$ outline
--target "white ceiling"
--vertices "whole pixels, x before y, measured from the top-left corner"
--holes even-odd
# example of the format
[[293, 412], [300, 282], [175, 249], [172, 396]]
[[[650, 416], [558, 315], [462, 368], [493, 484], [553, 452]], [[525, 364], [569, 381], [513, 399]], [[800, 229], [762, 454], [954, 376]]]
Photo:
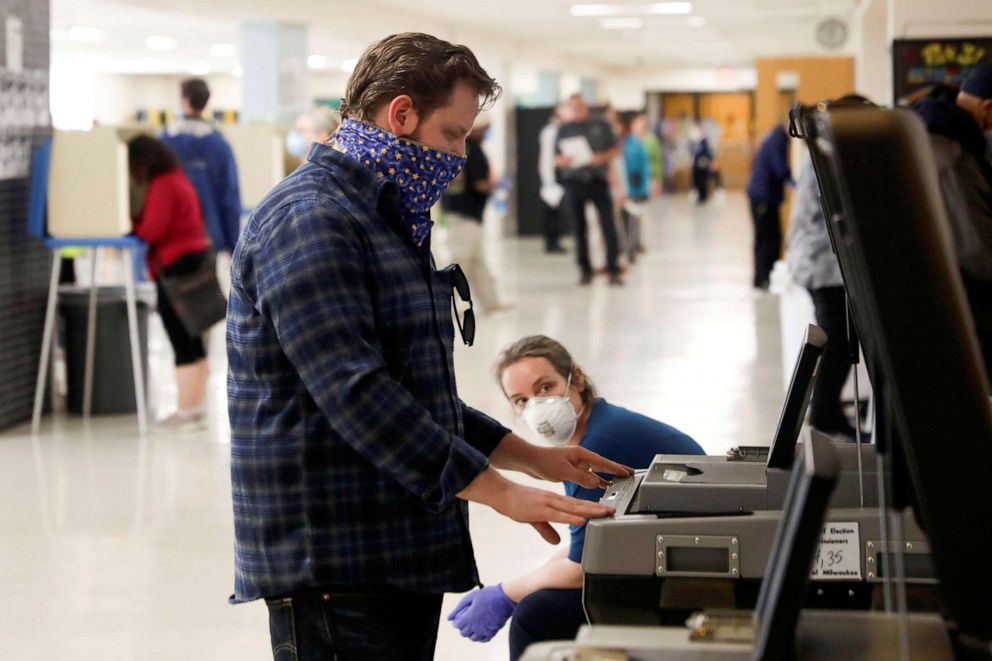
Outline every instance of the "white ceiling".
[[[94, 70], [129, 72], [230, 72], [238, 63], [238, 53], [228, 56], [210, 55], [211, 44], [239, 44], [238, 25], [245, 20], [278, 20], [308, 25], [310, 53], [326, 56], [328, 67], [338, 71], [343, 60], [356, 57], [370, 41], [395, 31], [424, 30], [464, 43], [483, 42], [506, 53], [523, 52], [544, 54], [576, 65], [616, 71], [645, 67], [748, 66], [759, 56], [823, 54], [829, 52], [815, 43], [815, 26], [827, 16], [852, 22], [856, 0], [693, 0], [690, 16], [644, 16], [642, 29], [602, 30], [599, 18], [571, 16], [568, 0], [501, 0], [497, 2], [458, 0], [340, 0], [226, 0], [208, 3], [197, 0], [52, 0], [54, 61], [86, 61]], [[66, 30], [76, 25], [99, 29], [105, 37], [97, 43], [80, 43], [66, 36]], [[145, 45], [148, 36], [167, 36], [176, 39], [175, 50], [153, 51]], [[599, 3], [611, 5], [644, 4], [627, 0]], [[834, 52], [850, 53], [849, 44]]]

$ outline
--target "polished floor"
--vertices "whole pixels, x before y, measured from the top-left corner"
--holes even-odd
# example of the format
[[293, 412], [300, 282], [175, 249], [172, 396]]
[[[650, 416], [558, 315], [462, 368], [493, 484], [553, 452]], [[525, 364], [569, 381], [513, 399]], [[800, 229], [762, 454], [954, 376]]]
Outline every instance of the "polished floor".
[[[232, 588], [232, 532], [222, 336], [212, 337], [211, 420], [208, 432], [138, 438], [134, 416], [97, 417], [87, 424], [69, 415], [46, 420], [36, 438], [24, 427], [0, 434], [0, 583], [0, 658], [13, 660], [114, 659], [196, 659], [252, 661], [269, 658], [266, 609], [259, 603], [233, 607], [225, 601]], [[475, 347], [457, 349], [458, 384], [463, 399], [522, 431], [493, 381], [490, 367], [500, 348], [525, 334], [544, 333], [564, 342], [607, 399], [674, 425], [695, 437], [709, 453], [721, 453], [736, 444], [767, 444], [774, 430], [783, 394], [779, 304], [776, 296], [751, 293], [751, 223], [743, 195], [731, 193], [702, 207], [674, 195], [652, 205], [644, 230], [647, 251], [630, 270], [625, 288], [609, 287], [603, 277], [580, 289], [572, 255], [544, 255], [538, 240], [501, 239], [490, 230], [489, 250], [505, 298], [516, 303], [511, 311], [480, 317]], [[483, 582], [496, 582], [542, 563], [554, 551], [528, 526], [516, 524], [483, 507], [473, 506], [472, 532]], [[486, 645], [465, 640], [442, 618], [436, 659], [506, 659], [506, 630]], [[158, 415], [167, 413], [174, 401], [169, 348], [159, 326], [153, 325], [150, 342], [153, 358], [150, 393]], [[457, 603], [458, 595], [446, 596], [444, 614]]]

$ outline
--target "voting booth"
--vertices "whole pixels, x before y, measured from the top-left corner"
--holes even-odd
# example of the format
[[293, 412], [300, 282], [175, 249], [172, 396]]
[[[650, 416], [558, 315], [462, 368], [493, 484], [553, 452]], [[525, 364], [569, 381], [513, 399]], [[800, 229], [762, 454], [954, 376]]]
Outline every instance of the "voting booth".
[[96, 128], [90, 131], [56, 131], [51, 139], [35, 149], [32, 162], [29, 214], [29, 231], [43, 240], [52, 253], [52, 268], [36, 385], [32, 427], [33, 434], [39, 430], [45, 389], [52, 360], [53, 340], [59, 284], [60, 252], [65, 247], [83, 247], [91, 249], [89, 302], [88, 306], [82, 414], [86, 417], [90, 415], [93, 397], [93, 379], [97, 324], [97, 278], [100, 247], [120, 251], [124, 266], [126, 309], [139, 434], [145, 434], [147, 427], [144, 368], [142, 364], [135, 286], [134, 253], [145, 245], [139, 239], [129, 235], [131, 231], [127, 145], [114, 128]]

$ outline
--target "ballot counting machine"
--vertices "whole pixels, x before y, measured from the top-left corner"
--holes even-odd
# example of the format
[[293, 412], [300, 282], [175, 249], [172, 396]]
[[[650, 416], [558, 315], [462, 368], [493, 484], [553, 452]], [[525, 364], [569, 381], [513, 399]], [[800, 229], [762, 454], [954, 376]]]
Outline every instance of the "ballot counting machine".
[[[658, 455], [647, 470], [613, 483], [600, 501], [615, 508], [615, 517], [587, 523], [583, 556], [585, 609], [592, 623], [661, 623], [682, 620], [688, 612], [709, 606], [753, 607], [782, 508], [800, 433], [826, 338], [822, 328], [807, 326], [771, 446], [764, 452], [754, 447], [737, 447], [724, 456]], [[834, 443], [824, 436], [823, 441], [833, 445], [840, 465], [837, 489], [833, 490], [831, 516], [824, 532], [823, 566], [808, 602], [822, 607], [869, 608], [877, 597], [875, 586], [882, 578], [880, 555], [891, 552], [879, 529], [876, 454], [870, 446], [853, 443]], [[914, 581], [921, 586], [921, 606], [932, 603], [932, 572], [928, 563], [929, 545], [910, 517], [905, 524], [912, 546]]]
[[[648, 473], [615, 482], [601, 501], [616, 508], [615, 517], [588, 522], [583, 553], [584, 590], [583, 599], [588, 618], [592, 624], [657, 624], [681, 622], [693, 611], [709, 607], [753, 608], [783, 512], [779, 509], [732, 510], [722, 507], [710, 514], [643, 511], [638, 508], [638, 497]], [[886, 561], [897, 550], [885, 540], [877, 507], [831, 507], [821, 533], [821, 544], [807, 605], [825, 608], [873, 608], [882, 593], [875, 588], [884, 580]], [[919, 609], [933, 607], [932, 587], [934, 582], [928, 539], [909, 513], [904, 518], [907, 565]], [[838, 445], [817, 431], [809, 431], [801, 448], [813, 440], [834, 447], [840, 474], [844, 472]], [[785, 500], [784, 486], [778, 508]], [[793, 471], [781, 471], [788, 478]]]
[[[576, 640], [542, 643], [529, 647], [521, 661], [607, 661], [633, 659], [640, 661], [741, 660], [758, 659], [772, 661], [797, 656], [805, 660], [833, 659], [846, 657], [888, 659], [892, 651], [899, 648], [900, 620], [888, 614], [803, 609], [812, 569], [815, 574], [823, 541], [821, 526], [829, 527], [827, 507], [838, 478], [840, 465], [838, 456], [827, 437], [815, 435], [803, 446], [803, 454], [791, 476], [781, 516], [777, 518], [773, 542], [754, 610], [708, 609], [691, 615], [682, 626], [643, 627], [598, 625], [582, 627]], [[940, 660], [951, 659], [951, 644], [941, 619], [935, 615], [915, 614], [909, 617], [910, 641], [920, 658]]]
[[[610, 490], [604, 500], [612, 505], [620, 490], [631, 491], [630, 513], [662, 513], [697, 514], [740, 513], [781, 508], [797, 444], [827, 337], [822, 329], [810, 323], [805, 332], [771, 445], [765, 449], [759, 446], [740, 446], [732, 449], [724, 456], [682, 455], [657, 455], [645, 473]], [[837, 450], [841, 457], [841, 477], [833, 501], [835, 507], [877, 506], [875, 453], [858, 443], [837, 443]]]
[[[925, 126], [909, 111], [822, 105], [794, 110], [791, 132], [806, 141], [812, 155], [830, 236], [841, 266], [851, 313], [860, 333], [877, 403], [876, 446], [879, 456], [880, 531], [884, 549], [873, 564], [884, 569], [885, 612], [801, 610], [805, 598], [822, 584], [805, 580], [822, 568], [824, 529], [838, 510], [816, 515], [819, 507], [808, 498], [787, 498], [785, 514], [780, 521], [753, 613], [697, 612], [681, 628], [586, 626], [575, 643], [550, 643], [528, 650], [527, 661], [587, 659], [834, 658], [897, 659], [992, 659], [992, 572], [987, 571], [988, 540], [992, 539], [992, 485], [986, 475], [992, 460], [992, 407], [989, 403], [990, 387], [956, 260]], [[926, 531], [939, 604], [937, 614], [912, 613], [909, 601], [912, 580], [914, 520]], [[821, 492], [830, 470], [819, 439], [813, 438], [800, 480]], [[708, 541], [699, 534], [688, 541], [700, 545]], [[769, 649], [765, 643], [776, 640], [783, 644]]]

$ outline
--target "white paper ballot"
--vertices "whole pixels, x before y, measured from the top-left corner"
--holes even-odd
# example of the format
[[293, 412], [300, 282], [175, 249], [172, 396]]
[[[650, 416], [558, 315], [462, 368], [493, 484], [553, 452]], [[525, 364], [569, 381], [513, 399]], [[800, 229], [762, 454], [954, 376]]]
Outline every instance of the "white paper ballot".
[[542, 200], [549, 206], [556, 209], [560, 204], [564, 194], [564, 188], [560, 185], [556, 183], [550, 183], [542, 186], [539, 193]]
[[586, 137], [582, 136], [575, 136], [561, 139], [558, 143], [560, 152], [571, 159], [570, 168], [578, 168], [586, 166], [591, 163], [593, 156], [593, 151]]

